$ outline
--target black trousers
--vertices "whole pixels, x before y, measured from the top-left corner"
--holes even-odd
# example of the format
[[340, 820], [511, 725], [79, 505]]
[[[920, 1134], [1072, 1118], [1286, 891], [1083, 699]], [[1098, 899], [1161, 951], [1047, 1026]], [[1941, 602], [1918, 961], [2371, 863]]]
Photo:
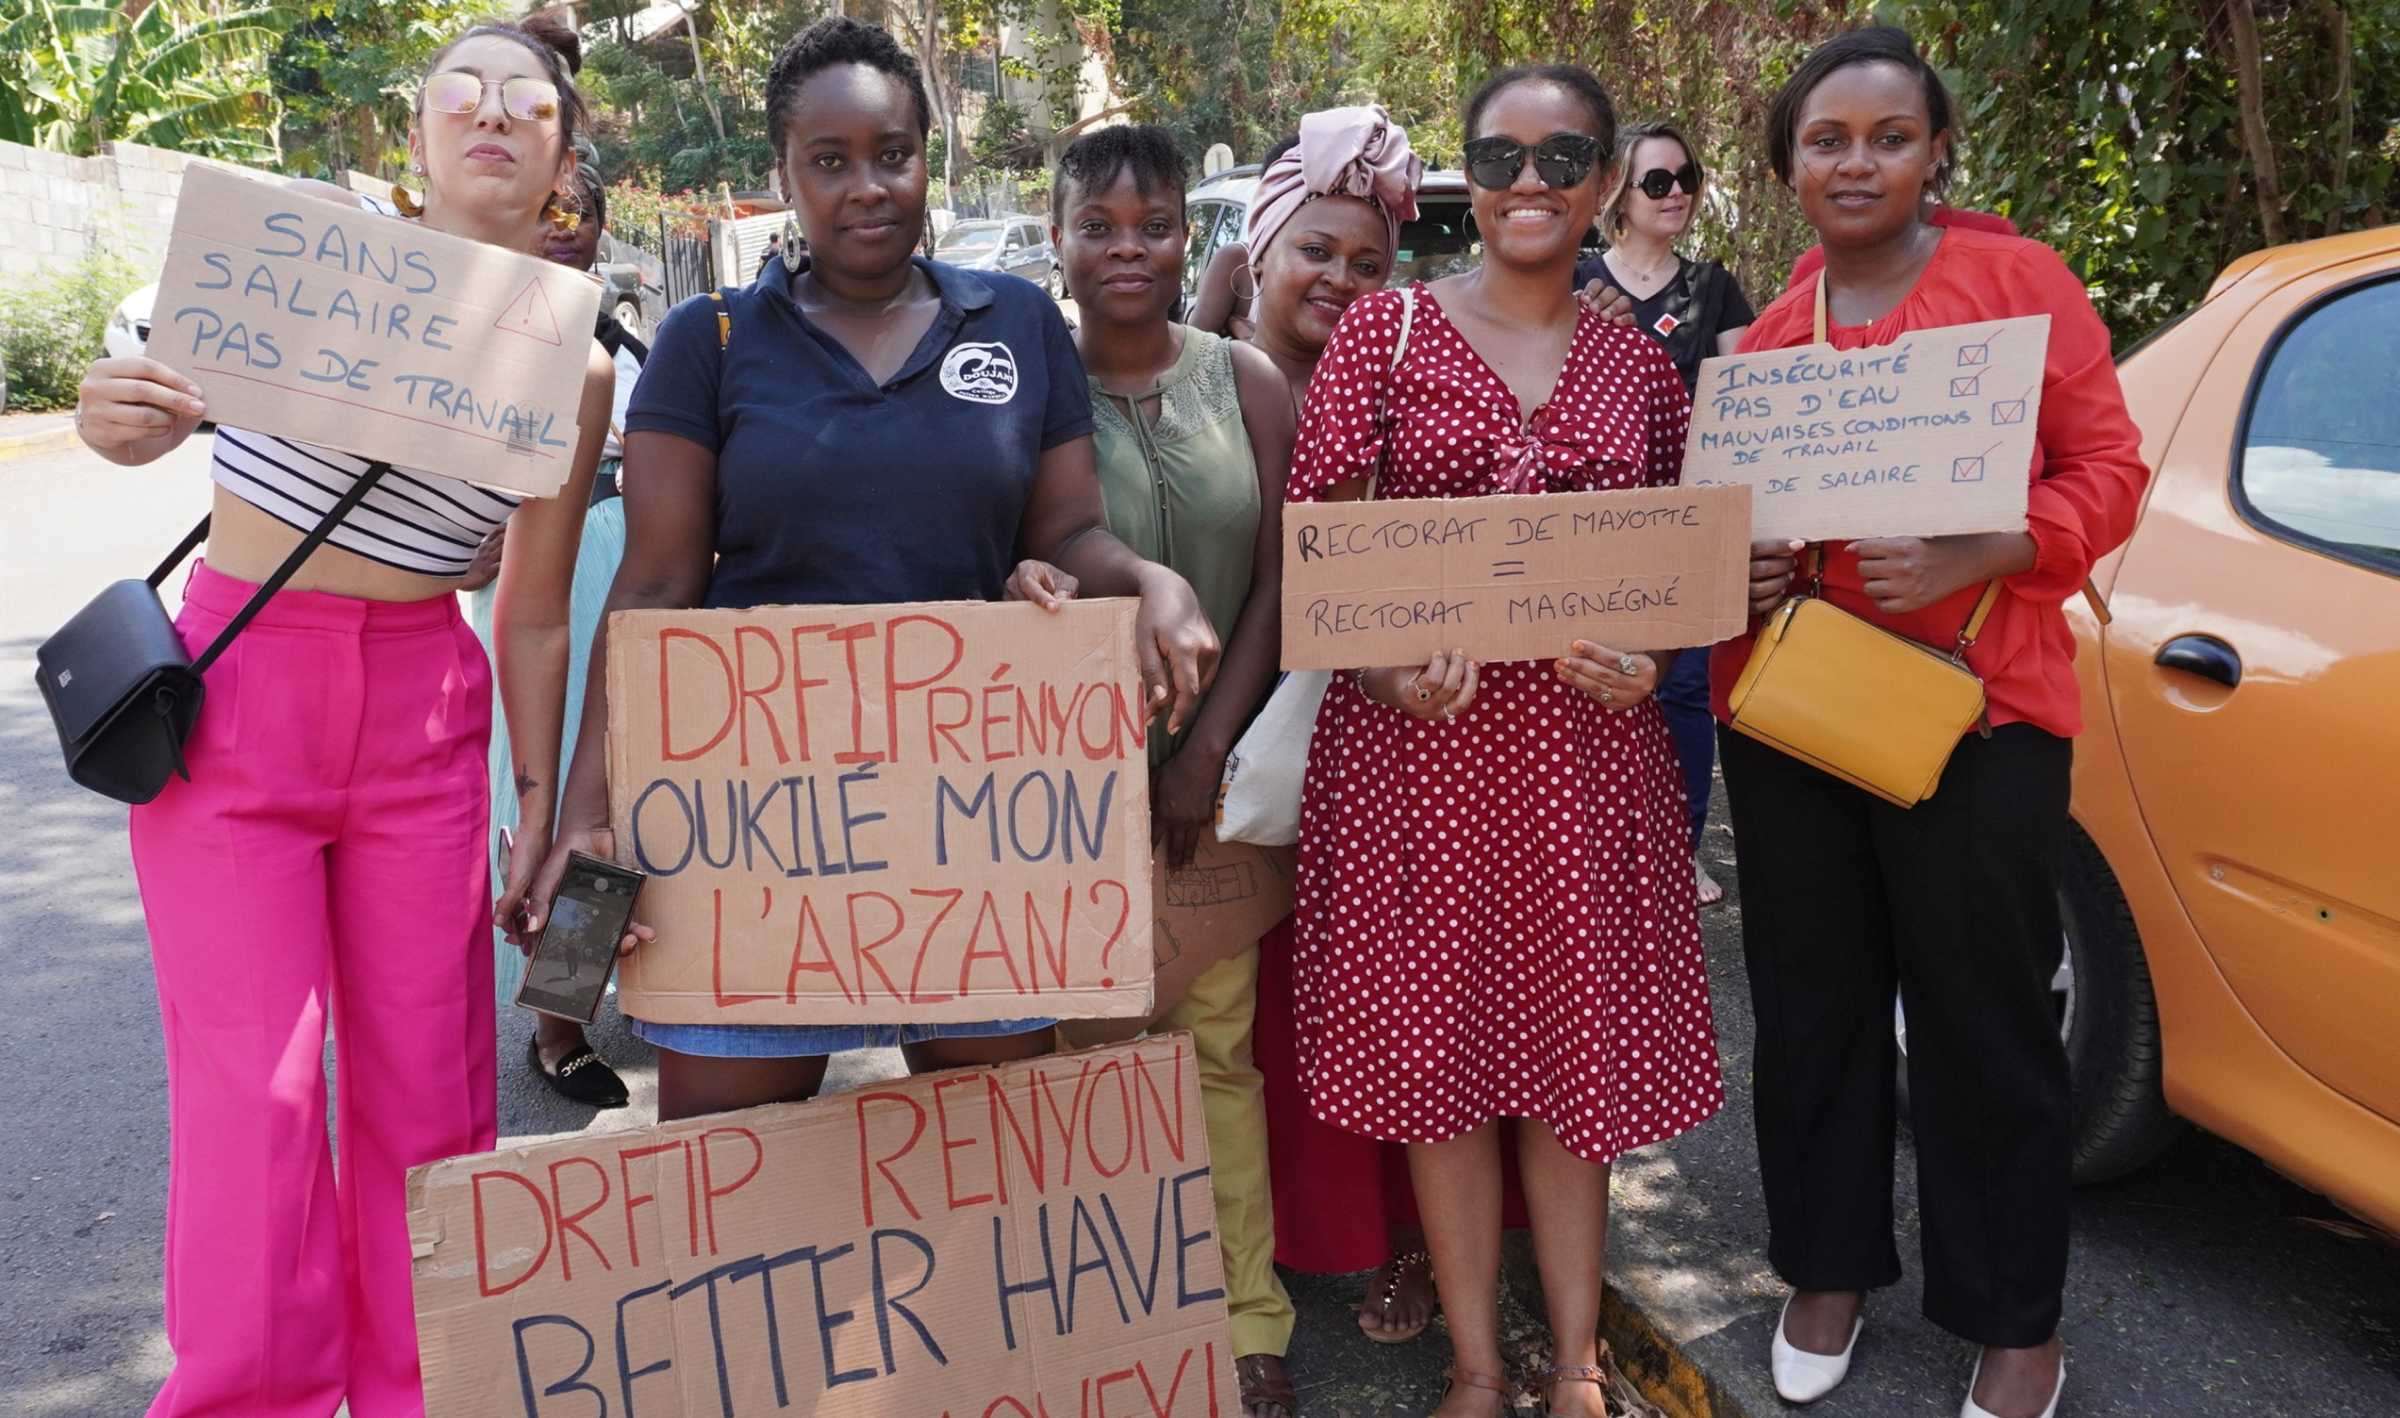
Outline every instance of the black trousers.
[[1917, 1158], [1927, 1318], [1976, 1344], [2019, 1348], [2047, 1342], [2060, 1319], [2068, 1246], [2070, 1107], [2068, 1068], [2049, 993], [2063, 943], [2056, 892], [2067, 832], [2071, 742], [2018, 723], [1963, 740], [1932, 799], [1904, 811], [1729, 729], [1720, 733], [1722, 765], [1736, 840], [1746, 960], [1756, 1019], [1755, 1120], [1775, 1271], [1799, 1290], [1874, 1290], [1900, 1278], [1892, 1215], [1896, 1052], [1891, 1005], [1897, 988], [1908, 1019], [1911, 1125]]

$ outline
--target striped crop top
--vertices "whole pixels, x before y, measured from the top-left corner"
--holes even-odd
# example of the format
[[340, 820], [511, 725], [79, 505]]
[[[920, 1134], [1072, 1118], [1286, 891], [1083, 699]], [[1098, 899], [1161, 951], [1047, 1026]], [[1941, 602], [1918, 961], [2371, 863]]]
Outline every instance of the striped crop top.
[[[464, 576], [484, 536], [503, 525], [522, 499], [445, 476], [394, 466], [328, 536], [329, 543], [370, 560], [408, 572], [441, 577]], [[214, 437], [212, 480], [234, 496], [303, 533], [311, 531], [368, 467], [368, 460], [284, 438], [219, 426]]]

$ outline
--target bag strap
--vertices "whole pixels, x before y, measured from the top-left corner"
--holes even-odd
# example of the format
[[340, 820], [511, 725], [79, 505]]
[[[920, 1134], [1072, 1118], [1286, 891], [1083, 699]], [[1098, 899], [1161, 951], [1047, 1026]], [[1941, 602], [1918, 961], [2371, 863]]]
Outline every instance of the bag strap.
[[[2002, 583], [1995, 579], [1987, 588], [1985, 595], [1962, 632], [1957, 653], [1962, 657], [1966, 648], [1973, 643], [1993, 605]], [[1813, 296], [1813, 332], [1815, 344], [1828, 343], [1828, 276], [1820, 269]], [[2113, 615], [2093, 580], [2087, 575], [2080, 590], [2099, 623], [2105, 627], [2113, 622]]]
[[[1416, 288], [1413, 284], [1403, 287], [1400, 293], [1402, 304], [1400, 331], [1389, 366], [1389, 371], [1396, 372], [1405, 356], [1413, 325]], [[1388, 461], [1390, 454], [1389, 434], [1387, 429], [1385, 447], [1376, 469], [1370, 472], [1367, 487], [1367, 500], [1375, 500], [1383, 462]]]
[[[235, 638], [280, 590], [390, 468], [388, 462], [374, 461], [303, 539], [191, 666], [195, 674], [205, 674]], [[212, 520], [206, 516], [147, 580], [155, 590], [205, 540]]]
[[720, 352], [720, 356], [728, 348], [730, 339], [730, 314], [721, 288], [711, 290], [709, 296], [715, 307]]

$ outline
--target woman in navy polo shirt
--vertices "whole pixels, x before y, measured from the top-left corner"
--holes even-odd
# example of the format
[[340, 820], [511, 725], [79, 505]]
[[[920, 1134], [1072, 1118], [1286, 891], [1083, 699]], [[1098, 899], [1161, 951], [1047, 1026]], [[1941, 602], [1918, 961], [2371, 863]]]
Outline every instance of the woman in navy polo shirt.
[[[787, 45], [767, 79], [767, 112], [782, 181], [806, 241], [790, 240], [749, 289], [726, 294], [722, 337], [714, 301], [690, 300], [664, 321], [626, 420], [628, 544], [609, 610], [1026, 598], [1048, 605], [1078, 592], [1142, 598], [1137, 647], [1150, 700], [1179, 731], [1213, 672], [1219, 643], [1188, 583], [1163, 567], [1141, 560], [1105, 530], [1085, 378], [1060, 311], [1036, 286], [1011, 276], [967, 272], [916, 257], [925, 222], [929, 104], [918, 64], [883, 29], [836, 16], [810, 26]], [[916, 1068], [1004, 1061], [1044, 1052], [1050, 1020], [938, 1026], [756, 1026], [635, 1024], [660, 1051], [659, 1117], [669, 1119], [813, 1096], [833, 1051], [900, 1044]], [[611, 856], [604, 755], [605, 679], [594, 678], [561, 811], [561, 832], [535, 892], [545, 908], [571, 848]], [[592, 653], [605, 655], [605, 621]]]

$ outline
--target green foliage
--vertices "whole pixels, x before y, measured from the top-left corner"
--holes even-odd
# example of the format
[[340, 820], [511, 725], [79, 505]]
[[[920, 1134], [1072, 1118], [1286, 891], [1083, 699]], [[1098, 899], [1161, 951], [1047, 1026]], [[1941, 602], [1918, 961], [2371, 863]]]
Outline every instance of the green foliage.
[[120, 301], [145, 281], [144, 275], [118, 254], [95, 248], [74, 265], [0, 285], [0, 365], [6, 368], [8, 411], [48, 411], [73, 407], [86, 366], [104, 352], [103, 337], [108, 319]]
[[986, 105], [982, 119], [973, 138], [971, 150], [977, 163], [1000, 168], [1037, 168], [1042, 164], [1043, 144], [1031, 134], [1029, 116], [1021, 106], [1004, 100], [993, 100]]
[[[2348, 0], [1884, 0], [1879, 4], [1816, 0], [1649, 0], [1637, 5], [1505, 0], [1129, 0], [1112, 48], [1120, 86], [1137, 97], [1136, 117], [1174, 128], [1194, 158], [1220, 140], [1249, 162], [1314, 108], [1373, 99], [1385, 104], [1435, 165], [1456, 164], [1460, 99], [1501, 65], [1563, 58], [1592, 66], [1610, 88], [1623, 120], [1670, 116], [1690, 133], [1716, 185], [1693, 245], [1731, 265], [1757, 301], [1779, 292], [1790, 263], [1815, 238], [1764, 163], [1763, 117], [1776, 89], [1809, 47], [1869, 19], [1904, 25], [1927, 49], [1958, 97], [1966, 156], [1953, 201], [2002, 212], [2061, 250], [2085, 277], [2122, 346], [2200, 298], [2226, 261], [2263, 245], [2383, 223], [2400, 205], [2400, 5]], [[2235, 21], [2254, 11], [2262, 79], [2251, 87], [2278, 179], [2270, 191], [2244, 138]]]
[[400, 178], [407, 162], [405, 146], [417, 85], [437, 51], [473, 18], [493, 8], [470, 0], [305, 0], [304, 17], [284, 39], [271, 61], [271, 75], [289, 114], [284, 132], [298, 172], [329, 176], [352, 168], [387, 178]]
[[240, 162], [272, 162], [278, 155], [276, 124], [282, 110], [266, 82], [265, 57], [296, 18], [289, 6], [272, 4], [243, 7], [162, 0], [147, 7], [59, 4], [51, 0], [0, 0], [0, 139], [82, 155], [96, 154], [108, 142], [122, 139]]

